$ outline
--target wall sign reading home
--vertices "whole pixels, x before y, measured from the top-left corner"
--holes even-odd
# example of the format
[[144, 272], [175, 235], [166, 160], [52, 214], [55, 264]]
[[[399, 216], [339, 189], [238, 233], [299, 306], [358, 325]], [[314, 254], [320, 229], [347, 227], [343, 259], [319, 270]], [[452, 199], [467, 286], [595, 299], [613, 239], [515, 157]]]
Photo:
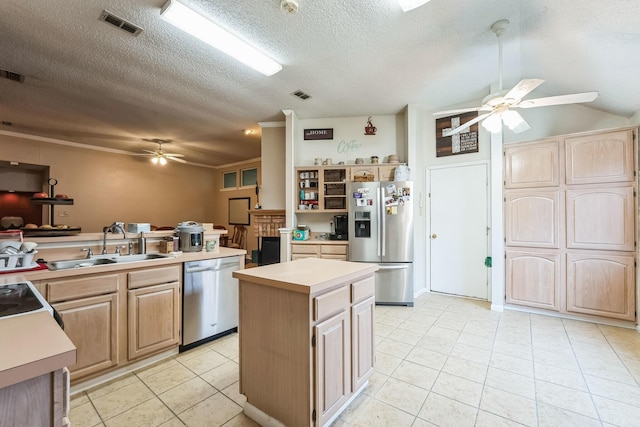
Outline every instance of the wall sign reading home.
[[476, 123], [470, 126], [468, 130], [446, 137], [442, 134], [449, 130], [454, 129], [475, 118], [478, 116], [478, 112], [470, 112], [463, 114], [436, 119], [436, 157], [440, 157], [474, 152], [478, 152], [478, 124]]
[[323, 129], [304, 129], [304, 140], [329, 140], [333, 139], [333, 128], [327, 128]]

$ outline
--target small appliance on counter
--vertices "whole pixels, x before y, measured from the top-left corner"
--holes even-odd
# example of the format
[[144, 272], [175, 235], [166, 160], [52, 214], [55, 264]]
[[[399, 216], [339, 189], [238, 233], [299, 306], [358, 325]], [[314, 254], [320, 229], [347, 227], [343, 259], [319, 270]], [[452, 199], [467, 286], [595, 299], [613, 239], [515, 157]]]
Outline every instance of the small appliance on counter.
[[294, 231], [293, 232], [293, 240], [300, 241], [304, 240], [308, 240], [310, 237], [310, 229], [308, 226], [304, 225], [298, 225]]
[[181, 223], [180, 223], [176, 229], [176, 234], [179, 239], [179, 250], [183, 252], [199, 252], [203, 250], [204, 233], [204, 229], [201, 225], [194, 221], [186, 221]]
[[331, 223], [331, 232], [329, 236], [329, 240], [348, 240], [348, 215], [335, 215]]

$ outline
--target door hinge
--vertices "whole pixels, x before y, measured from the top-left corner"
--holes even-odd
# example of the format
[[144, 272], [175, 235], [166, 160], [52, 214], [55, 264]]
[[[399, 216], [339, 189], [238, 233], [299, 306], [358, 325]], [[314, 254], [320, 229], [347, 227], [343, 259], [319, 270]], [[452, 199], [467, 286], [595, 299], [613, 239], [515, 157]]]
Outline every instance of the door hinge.
[[316, 337], [317, 336], [313, 335], [311, 341], [312, 348], [313, 347], [317, 346], [316, 345]]
[[504, 243], [506, 243], [506, 237], [503, 238]]
[[316, 412], [315, 408], [312, 412], [312, 421], [315, 422], [316, 420]]

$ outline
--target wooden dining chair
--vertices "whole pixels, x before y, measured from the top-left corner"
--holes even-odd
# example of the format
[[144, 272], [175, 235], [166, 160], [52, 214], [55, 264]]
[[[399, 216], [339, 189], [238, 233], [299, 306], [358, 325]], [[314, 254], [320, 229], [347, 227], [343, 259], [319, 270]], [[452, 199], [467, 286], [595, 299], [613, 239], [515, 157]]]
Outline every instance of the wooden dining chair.
[[247, 228], [242, 225], [236, 225], [234, 228], [234, 232], [232, 238], [230, 243], [229, 241], [228, 247], [238, 249], [246, 249]]

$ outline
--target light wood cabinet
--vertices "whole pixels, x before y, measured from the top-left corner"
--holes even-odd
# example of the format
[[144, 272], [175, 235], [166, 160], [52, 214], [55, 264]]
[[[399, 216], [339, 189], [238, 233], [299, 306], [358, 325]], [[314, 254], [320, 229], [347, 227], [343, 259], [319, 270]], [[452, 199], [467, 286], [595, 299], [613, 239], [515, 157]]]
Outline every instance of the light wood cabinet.
[[637, 213], [638, 209], [635, 178], [637, 141], [637, 128], [625, 128], [620, 130], [576, 134], [528, 143], [508, 144], [504, 150], [504, 205], [506, 258], [505, 281], [506, 301], [510, 303], [587, 316], [594, 316], [633, 321], [637, 318], [635, 293], [636, 269], [633, 263], [636, 256]]
[[316, 371], [315, 395], [316, 399], [315, 405], [317, 413], [318, 424], [323, 425], [346, 403], [351, 393], [351, 379], [350, 375], [351, 367], [350, 325], [347, 300], [341, 311], [332, 317], [314, 326]]
[[64, 331], [77, 349], [76, 364], [69, 366], [73, 383], [103, 374], [143, 358], [178, 346], [180, 338], [181, 300], [181, 264], [169, 266], [121, 270], [110, 274], [90, 274], [63, 279], [43, 280], [37, 284], [49, 302], [60, 314], [64, 322]]
[[295, 169], [297, 184], [296, 190], [298, 191], [296, 212], [347, 212], [347, 206], [346, 190], [348, 180], [349, 168], [343, 167], [325, 166], [323, 167], [299, 167]]
[[633, 256], [606, 255], [601, 253], [569, 253], [567, 257], [567, 311], [572, 312], [603, 316], [625, 320], [635, 320], [635, 281], [634, 277], [635, 261]]
[[71, 374], [71, 379], [75, 381], [79, 379], [105, 371], [119, 365], [118, 342], [119, 334], [120, 304], [117, 292], [120, 286], [120, 277], [117, 273], [106, 275], [90, 275], [72, 279], [65, 279], [53, 280], [46, 283], [48, 301], [60, 314], [64, 323], [64, 331], [77, 349], [76, 363], [69, 367]]
[[[374, 314], [375, 300], [373, 296], [370, 297], [356, 304], [352, 308], [352, 316], [351, 320], [352, 332], [352, 389], [357, 390], [361, 388], [371, 376], [374, 371], [374, 363], [375, 359], [374, 348], [375, 337], [374, 332], [375, 317]], [[369, 295], [373, 295], [372, 291]]]
[[600, 133], [583, 136], [572, 137], [565, 140], [566, 164], [566, 184], [590, 184], [610, 182], [632, 182], [635, 176], [634, 167], [634, 143], [633, 130], [622, 130], [613, 132]]
[[556, 311], [560, 311], [560, 292], [562, 281], [562, 273], [561, 254], [557, 252], [521, 252], [508, 250], [506, 254], [506, 261], [505, 266], [507, 287], [506, 292], [506, 302], [510, 303], [519, 304]]
[[320, 258], [341, 260], [346, 261], [348, 252], [348, 244], [345, 240], [345, 244], [338, 244], [334, 243], [330, 244], [324, 244], [320, 243], [316, 244], [298, 244], [292, 243], [291, 248], [291, 256], [292, 260], [307, 258]]
[[504, 171], [505, 175], [504, 184], [505, 188], [548, 187], [554, 187], [559, 185], [560, 168], [560, 153], [558, 140], [541, 142], [511, 144], [504, 147]]
[[567, 189], [566, 194], [567, 234], [567, 248], [633, 251], [635, 238], [635, 205], [634, 188], [628, 184], [627, 186], [609, 186], [601, 188], [591, 188]]
[[69, 409], [67, 405], [70, 391], [67, 376], [69, 372], [64, 369], [59, 369], [52, 372], [38, 376], [22, 382], [0, 389], [0, 427], [7, 427], [22, 426], [63, 427], [68, 424], [68, 415]]
[[177, 265], [169, 267], [158, 268], [135, 271], [128, 274], [128, 354], [129, 360], [131, 360], [150, 355], [159, 351], [178, 345], [180, 336], [180, 269]]
[[371, 165], [358, 165], [350, 167], [350, 181], [359, 182], [386, 181], [394, 181], [395, 175], [396, 164]]
[[510, 191], [505, 193], [505, 241], [508, 246], [559, 248], [560, 236], [559, 230], [560, 226], [561, 199], [559, 190], [544, 191], [540, 190], [528, 191]]
[[[234, 272], [240, 284], [240, 392], [246, 396], [245, 413], [261, 423], [270, 417], [286, 425], [297, 426], [327, 426], [363, 388], [373, 371], [374, 355], [373, 315], [375, 283], [371, 266], [317, 259], [304, 259], [296, 261]], [[285, 279], [272, 282], [276, 277]]]

